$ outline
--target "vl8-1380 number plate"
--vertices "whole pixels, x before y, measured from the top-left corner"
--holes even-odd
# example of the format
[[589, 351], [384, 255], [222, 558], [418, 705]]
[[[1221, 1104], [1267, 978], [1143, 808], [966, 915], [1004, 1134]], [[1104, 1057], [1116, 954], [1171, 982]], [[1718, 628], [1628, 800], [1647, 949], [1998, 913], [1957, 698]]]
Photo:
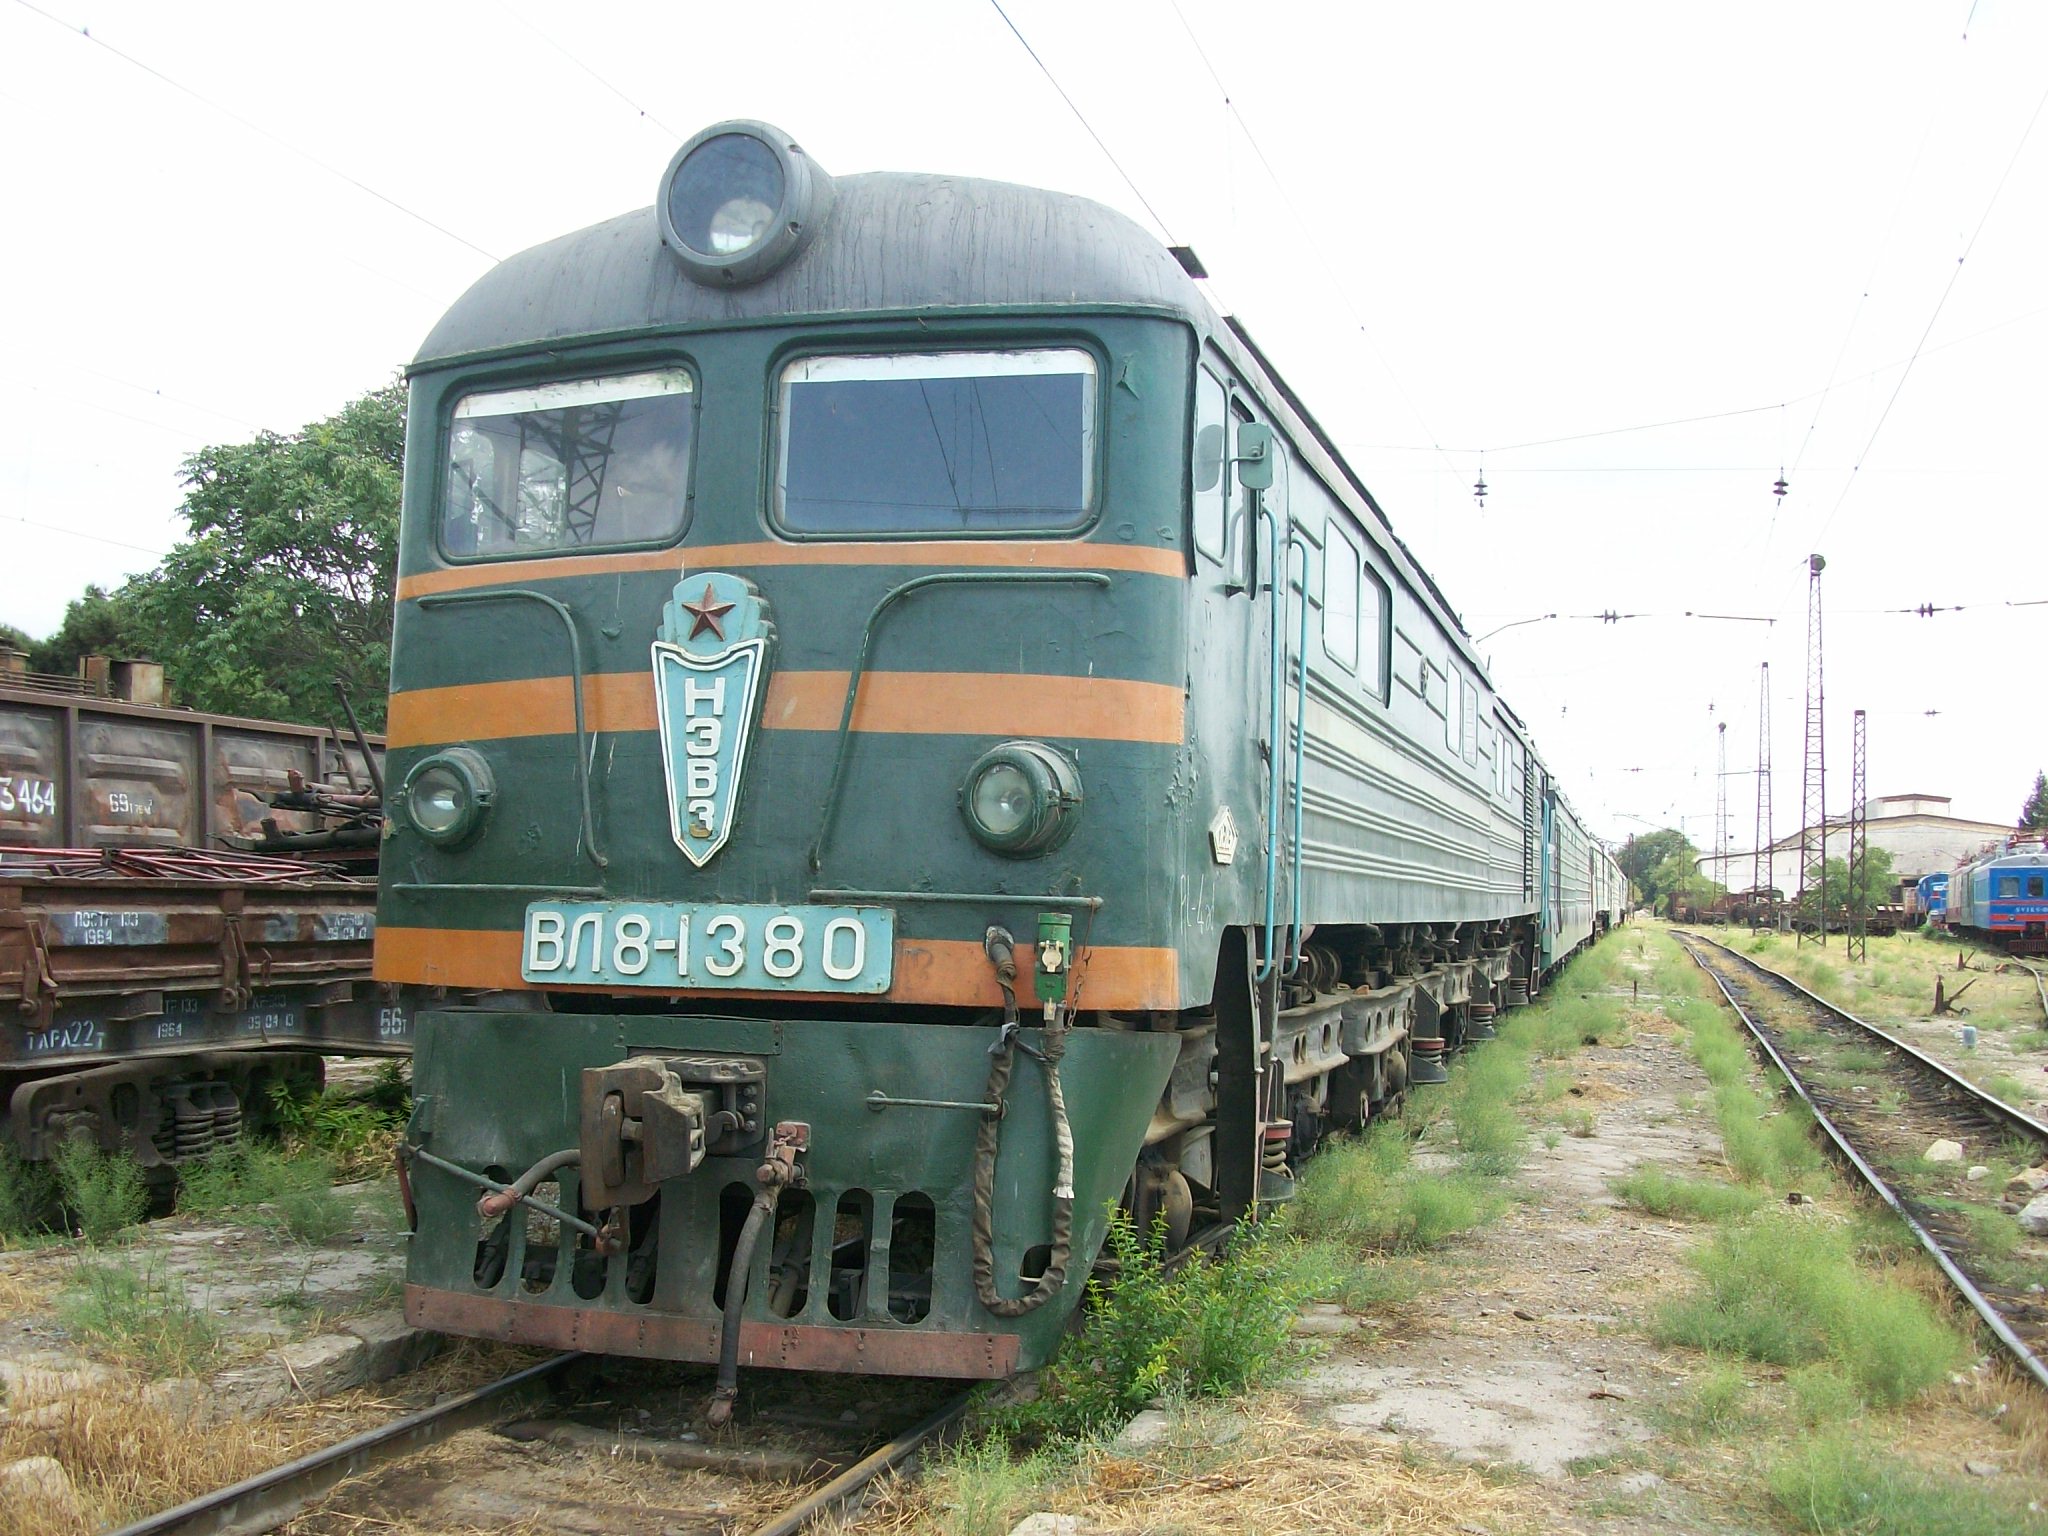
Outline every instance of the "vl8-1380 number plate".
[[715, 989], [876, 994], [888, 991], [892, 977], [894, 912], [888, 908], [628, 902], [535, 902], [527, 908], [522, 947], [522, 977], [530, 983], [676, 990]]

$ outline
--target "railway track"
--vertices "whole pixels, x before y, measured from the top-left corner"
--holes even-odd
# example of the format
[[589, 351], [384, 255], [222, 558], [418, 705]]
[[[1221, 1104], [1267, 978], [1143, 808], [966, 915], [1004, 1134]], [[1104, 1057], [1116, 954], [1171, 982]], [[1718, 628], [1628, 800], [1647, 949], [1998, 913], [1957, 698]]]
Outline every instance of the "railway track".
[[[2048, 1299], [2004, 1260], [2011, 1246], [1990, 1235], [2012, 1219], [1997, 1202], [2003, 1191], [1967, 1180], [1966, 1166], [2007, 1161], [2030, 1167], [2048, 1157], [2048, 1126], [1986, 1094], [1921, 1051], [1816, 996], [1795, 982], [1703, 936], [1681, 933], [1678, 940], [1712, 979], [1843, 1157], [1902, 1218], [1950, 1280], [2020, 1365], [2044, 1387], [2048, 1384]], [[1924, 1153], [1937, 1138], [1960, 1142], [1970, 1153], [1965, 1162], [1928, 1163]]]
[[[578, 1400], [591, 1394], [572, 1385], [578, 1371], [599, 1365], [595, 1356], [566, 1352], [263, 1473], [124, 1527], [111, 1536], [254, 1536], [303, 1517], [316, 1532], [331, 1499], [345, 1506], [352, 1478], [385, 1485], [374, 1514], [343, 1507], [333, 1512], [345, 1527], [385, 1522], [410, 1489], [431, 1490], [431, 1478], [406, 1477], [404, 1463], [471, 1431], [489, 1431], [500, 1444], [544, 1442], [604, 1456], [606, 1485], [616, 1490], [616, 1504], [585, 1496], [552, 1510], [539, 1478], [516, 1477], [527, 1503], [518, 1516], [569, 1530], [638, 1531], [652, 1519], [658, 1529], [734, 1530], [753, 1536], [792, 1536], [815, 1518], [847, 1505], [874, 1479], [946, 1433], [963, 1416], [970, 1396], [958, 1391], [931, 1407], [932, 1384], [902, 1383], [916, 1408], [892, 1415], [903, 1422], [892, 1430], [887, 1408], [852, 1426], [797, 1409], [760, 1416], [776, 1434], [772, 1445], [742, 1429], [710, 1446], [692, 1436], [670, 1439], [577, 1423]], [[790, 1482], [789, 1498], [770, 1515], [734, 1521], [730, 1510], [708, 1498], [701, 1508], [648, 1507], [641, 1468], [650, 1465]], [[790, 1423], [828, 1430], [792, 1449]], [[862, 1449], [854, 1460], [845, 1451], [850, 1433]], [[527, 1417], [545, 1404], [550, 1416], [537, 1421]]]

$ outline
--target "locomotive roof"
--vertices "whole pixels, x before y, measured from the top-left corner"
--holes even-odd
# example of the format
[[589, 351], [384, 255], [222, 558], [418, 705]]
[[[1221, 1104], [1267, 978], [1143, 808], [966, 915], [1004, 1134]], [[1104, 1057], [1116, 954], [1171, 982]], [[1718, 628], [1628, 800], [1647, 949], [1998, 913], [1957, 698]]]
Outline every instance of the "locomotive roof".
[[836, 204], [814, 240], [798, 259], [760, 283], [720, 289], [692, 281], [663, 246], [654, 208], [641, 209], [515, 254], [484, 275], [447, 311], [422, 345], [413, 366], [504, 348], [664, 326], [710, 325], [797, 315], [1088, 303], [1156, 308], [1185, 314], [1210, 330], [1215, 312], [1167, 249], [1128, 217], [1084, 197], [999, 182], [937, 174], [869, 173], [834, 178]]

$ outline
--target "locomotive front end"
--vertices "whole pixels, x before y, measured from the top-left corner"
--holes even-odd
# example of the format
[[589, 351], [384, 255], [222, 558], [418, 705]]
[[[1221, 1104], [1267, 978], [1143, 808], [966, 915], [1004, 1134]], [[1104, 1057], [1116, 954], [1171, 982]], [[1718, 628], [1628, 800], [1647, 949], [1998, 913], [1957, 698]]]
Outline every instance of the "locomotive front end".
[[1163, 250], [1099, 208], [1019, 188], [902, 175], [833, 179], [775, 129], [734, 122], [698, 134], [671, 163], [657, 206], [525, 253], [486, 275], [430, 336], [414, 369], [389, 734], [395, 798], [384, 855], [376, 966], [382, 979], [483, 994], [420, 1015], [405, 1163], [413, 1223], [406, 1307], [418, 1324], [552, 1346], [723, 1363], [801, 1368], [993, 1378], [1041, 1363], [1055, 1342], [1185, 1049], [1178, 1011], [1209, 992], [1206, 965], [1184, 959], [1180, 868], [1208, 834], [1187, 799], [1184, 506], [1190, 329], [1172, 313], [1186, 281]]

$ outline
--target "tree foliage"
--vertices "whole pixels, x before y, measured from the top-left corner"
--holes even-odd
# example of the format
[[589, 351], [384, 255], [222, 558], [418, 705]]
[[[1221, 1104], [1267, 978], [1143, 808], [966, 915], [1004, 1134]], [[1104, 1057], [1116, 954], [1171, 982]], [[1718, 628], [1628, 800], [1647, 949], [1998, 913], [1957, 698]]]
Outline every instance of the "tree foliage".
[[1836, 917], [1845, 912], [1867, 918], [1876, 908], [1890, 902], [1896, 882], [1891, 854], [1881, 847], [1870, 846], [1852, 891], [1846, 859], [1832, 857], [1808, 866], [1806, 874], [1806, 889], [1799, 903], [1801, 915], [1809, 919], [1815, 918], [1819, 910], [1820, 885], [1824, 874], [1828, 912]]
[[2048, 833], [2048, 772], [2037, 771], [2032, 791], [2023, 805], [2017, 825], [2018, 830], [2026, 832]]
[[1700, 894], [1696, 887], [1704, 880], [1694, 870], [1698, 852], [1680, 830], [1666, 828], [1629, 840], [1617, 860], [1622, 871], [1634, 885], [1645, 903], [1652, 906], [1675, 891], [1688, 895]]
[[58, 632], [36, 650], [32, 663], [42, 670], [72, 671], [81, 655], [103, 653], [157, 660], [178, 703], [197, 709], [321, 724], [334, 717], [333, 679], [347, 685], [367, 726], [381, 727], [385, 712], [404, 435], [405, 385], [393, 382], [290, 436], [264, 432], [252, 442], [209, 446], [185, 460], [182, 473], [188, 534], [157, 567], [109, 593], [93, 586], [72, 603]]

